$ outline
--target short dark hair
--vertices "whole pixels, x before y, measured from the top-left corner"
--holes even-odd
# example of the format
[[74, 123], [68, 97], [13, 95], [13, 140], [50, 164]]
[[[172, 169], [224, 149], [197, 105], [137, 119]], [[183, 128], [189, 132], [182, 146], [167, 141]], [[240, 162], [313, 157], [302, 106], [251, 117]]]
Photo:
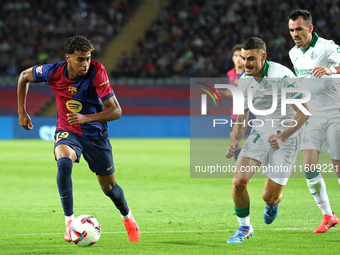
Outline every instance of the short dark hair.
[[249, 50], [253, 49], [262, 50], [265, 52], [266, 52], [266, 44], [261, 38], [257, 37], [251, 37], [247, 39], [246, 39], [244, 43], [242, 44], [242, 48], [245, 50]]
[[243, 44], [237, 44], [233, 46], [231, 51], [232, 55], [233, 55], [235, 51], [241, 51], [242, 45]]
[[80, 35], [76, 35], [68, 39], [64, 47], [66, 53], [68, 54], [72, 54], [76, 51], [81, 52], [93, 51], [94, 49], [94, 47], [90, 40], [85, 37]]
[[288, 21], [290, 20], [294, 21], [300, 18], [301, 17], [302, 17], [304, 21], [308, 24], [312, 24], [312, 17], [311, 13], [307, 10], [297, 10], [293, 12], [288, 16]]

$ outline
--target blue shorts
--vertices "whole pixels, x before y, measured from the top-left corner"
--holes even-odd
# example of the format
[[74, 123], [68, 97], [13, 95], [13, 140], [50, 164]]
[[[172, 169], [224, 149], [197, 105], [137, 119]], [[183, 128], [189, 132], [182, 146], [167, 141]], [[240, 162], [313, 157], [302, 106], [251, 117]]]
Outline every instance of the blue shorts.
[[115, 171], [113, 162], [112, 149], [109, 139], [105, 138], [100, 140], [92, 140], [84, 138], [72, 132], [60, 130], [56, 130], [55, 137], [55, 141], [54, 148], [61, 144], [67, 145], [73, 149], [76, 152], [77, 158], [76, 162], [79, 163], [81, 155], [83, 153], [84, 158], [87, 162], [92, 172], [96, 173], [96, 175], [105, 176], [113, 174]]

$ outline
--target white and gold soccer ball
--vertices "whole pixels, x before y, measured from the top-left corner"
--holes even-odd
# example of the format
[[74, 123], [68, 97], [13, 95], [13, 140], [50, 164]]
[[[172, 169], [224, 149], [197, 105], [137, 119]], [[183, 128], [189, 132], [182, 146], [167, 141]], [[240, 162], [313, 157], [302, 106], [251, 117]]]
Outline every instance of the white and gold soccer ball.
[[72, 222], [70, 228], [70, 232], [72, 241], [79, 246], [89, 246], [94, 244], [99, 240], [101, 233], [101, 228], [99, 222], [93, 217], [89, 215], [81, 215], [72, 220]]

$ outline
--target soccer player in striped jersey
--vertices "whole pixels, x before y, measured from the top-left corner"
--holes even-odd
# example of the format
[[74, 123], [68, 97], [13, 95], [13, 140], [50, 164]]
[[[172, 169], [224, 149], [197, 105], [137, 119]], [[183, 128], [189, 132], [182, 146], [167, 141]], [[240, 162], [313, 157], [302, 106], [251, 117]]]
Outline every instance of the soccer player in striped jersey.
[[[304, 82], [311, 93], [311, 99], [309, 105], [312, 114], [305, 128], [301, 147], [303, 158], [303, 163], [308, 187], [316, 202], [323, 214], [323, 219], [319, 227], [314, 230], [314, 233], [324, 233], [331, 227], [339, 224], [339, 220], [332, 211], [326, 189], [326, 185], [320, 171], [317, 167], [320, 151], [321, 153], [325, 144], [330, 153], [333, 165], [336, 171], [340, 168], [340, 117], [339, 113], [340, 109], [340, 91], [339, 84], [340, 62], [340, 47], [330, 40], [323, 39], [313, 32], [312, 15], [307, 10], [298, 10], [291, 13], [288, 18], [288, 25], [291, 36], [296, 45], [288, 52], [297, 77], [306, 78]], [[310, 79], [314, 77], [318, 79]]]
[[122, 188], [116, 183], [111, 144], [108, 137], [107, 121], [119, 119], [122, 112], [111, 86], [104, 66], [100, 63], [91, 59], [91, 53], [94, 49], [92, 43], [86, 38], [82, 36], [75, 36], [68, 39], [65, 45], [65, 61], [52, 64], [37, 65], [22, 71], [18, 81], [18, 104], [19, 124], [27, 130], [33, 129], [31, 119], [26, 110], [26, 101], [29, 83], [40, 82], [46, 82], [51, 88], [55, 94], [57, 107], [57, 120], [54, 149], [54, 155], [57, 162], [58, 171], [57, 176], [57, 184], [64, 212], [66, 228], [64, 239], [71, 242], [69, 227], [74, 218], [73, 203], [73, 195], [71, 174], [74, 162], [79, 162], [82, 153], [92, 172], [94, 172], [103, 191], [112, 201], [120, 212], [124, 224], [127, 230], [128, 239], [133, 242], [138, 242], [140, 238], [140, 231], [127, 204]]
[[[308, 108], [303, 94], [298, 92], [286, 93], [287, 98], [302, 101], [305, 112], [294, 104], [288, 104], [286, 114], [282, 113], [280, 107], [282, 90], [296, 87], [296, 83], [288, 77], [294, 77], [292, 71], [282, 65], [267, 60], [266, 45], [264, 41], [257, 37], [251, 37], [244, 42], [242, 46], [241, 55], [244, 61], [245, 73], [240, 80], [238, 86], [244, 94], [243, 102], [238, 102], [245, 105], [246, 112], [237, 116], [237, 124], [233, 128], [233, 137], [227, 150], [226, 157], [231, 158], [244, 135], [246, 127], [239, 123], [247, 123], [248, 113], [248, 101], [253, 102], [253, 112], [256, 117], [254, 126], [251, 133], [242, 149], [236, 164], [236, 170], [234, 174], [232, 194], [235, 207], [235, 213], [239, 222], [239, 227], [233, 236], [226, 243], [242, 243], [246, 238], [250, 238], [253, 234], [253, 229], [250, 220], [250, 199], [247, 188], [248, 183], [260, 166], [268, 178], [265, 184], [262, 196], [266, 204], [263, 216], [265, 224], [271, 224], [277, 216], [279, 204], [282, 198], [282, 193], [293, 168], [300, 146], [301, 131], [300, 127], [305, 123], [309, 116]], [[268, 111], [265, 115], [254, 110]], [[271, 106], [276, 103], [279, 107], [274, 108]], [[274, 119], [275, 123], [265, 120]], [[278, 168], [280, 171], [271, 171]], [[286, 122], [284, 127], [281, 123]], [[274, 93], [278, 96], [276, 100]], [[264, 168], [268, 169], [265, 173]]]

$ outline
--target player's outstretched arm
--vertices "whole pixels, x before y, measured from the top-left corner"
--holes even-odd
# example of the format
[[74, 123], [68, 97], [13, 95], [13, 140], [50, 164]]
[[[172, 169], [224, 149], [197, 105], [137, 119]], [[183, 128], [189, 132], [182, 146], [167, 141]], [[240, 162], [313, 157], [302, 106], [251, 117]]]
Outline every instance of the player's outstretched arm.
[[33, 125], [32, 125], [30, 116], [27, 114], [26, 109], [26, 104], [27, 94], [30, 82], [34, 82], [34, 80], [32, 72], [32, 67], [23, 71], [20, 75], [18, 80], [17, 93], [18, 108], [19, 124], [25, 128], [26, 130], [30, 130], [33, 129]]
[[121, 108], [115, 96], [113, 96], [103, 102], [106, 107], [107, 108], [103, 111], [98, 113], [86, 115], [84, 115], [77, 113], [71, 113], [67, 114], [68, 122], [72, 125], [80, 125], [89, 122], [106, 122], [118, 119], [122, 116], [122, 112]]
[[[278, 135], [271, 135], [268, 139], [270, 146], [273, 150], [278, 150], [281, 146], [284, 141], [285, 141], [293, 134], [302, 127], [303, 124], [308, 120], [309, 116], [310, 115], [306, 115], [295, 105], [291, 105], [296, 112], [296, 113], [293, 119], [290, 123], [288, 127], [287, 127]], [[302, 103], [302, 105], [309, 113], [309, 109], [307, 104], [306, 103]]]
[[249, 112], [247, 112], [243, 115], [238, 115], [237, 118], [236, 122], [239, 123], [244, 123], [244, 125], [240, 124], [238, 124], [234, 125], [233, 130], [233, 138], [230, 142], [230, 144], [227, 149], [226, 158], [230, 158], [233, 157], [235, 151], [239, 146], [241, 140], [244, 136], [246, 131], [247, 126], [246, 124], [248, 120], [248, 118]]

